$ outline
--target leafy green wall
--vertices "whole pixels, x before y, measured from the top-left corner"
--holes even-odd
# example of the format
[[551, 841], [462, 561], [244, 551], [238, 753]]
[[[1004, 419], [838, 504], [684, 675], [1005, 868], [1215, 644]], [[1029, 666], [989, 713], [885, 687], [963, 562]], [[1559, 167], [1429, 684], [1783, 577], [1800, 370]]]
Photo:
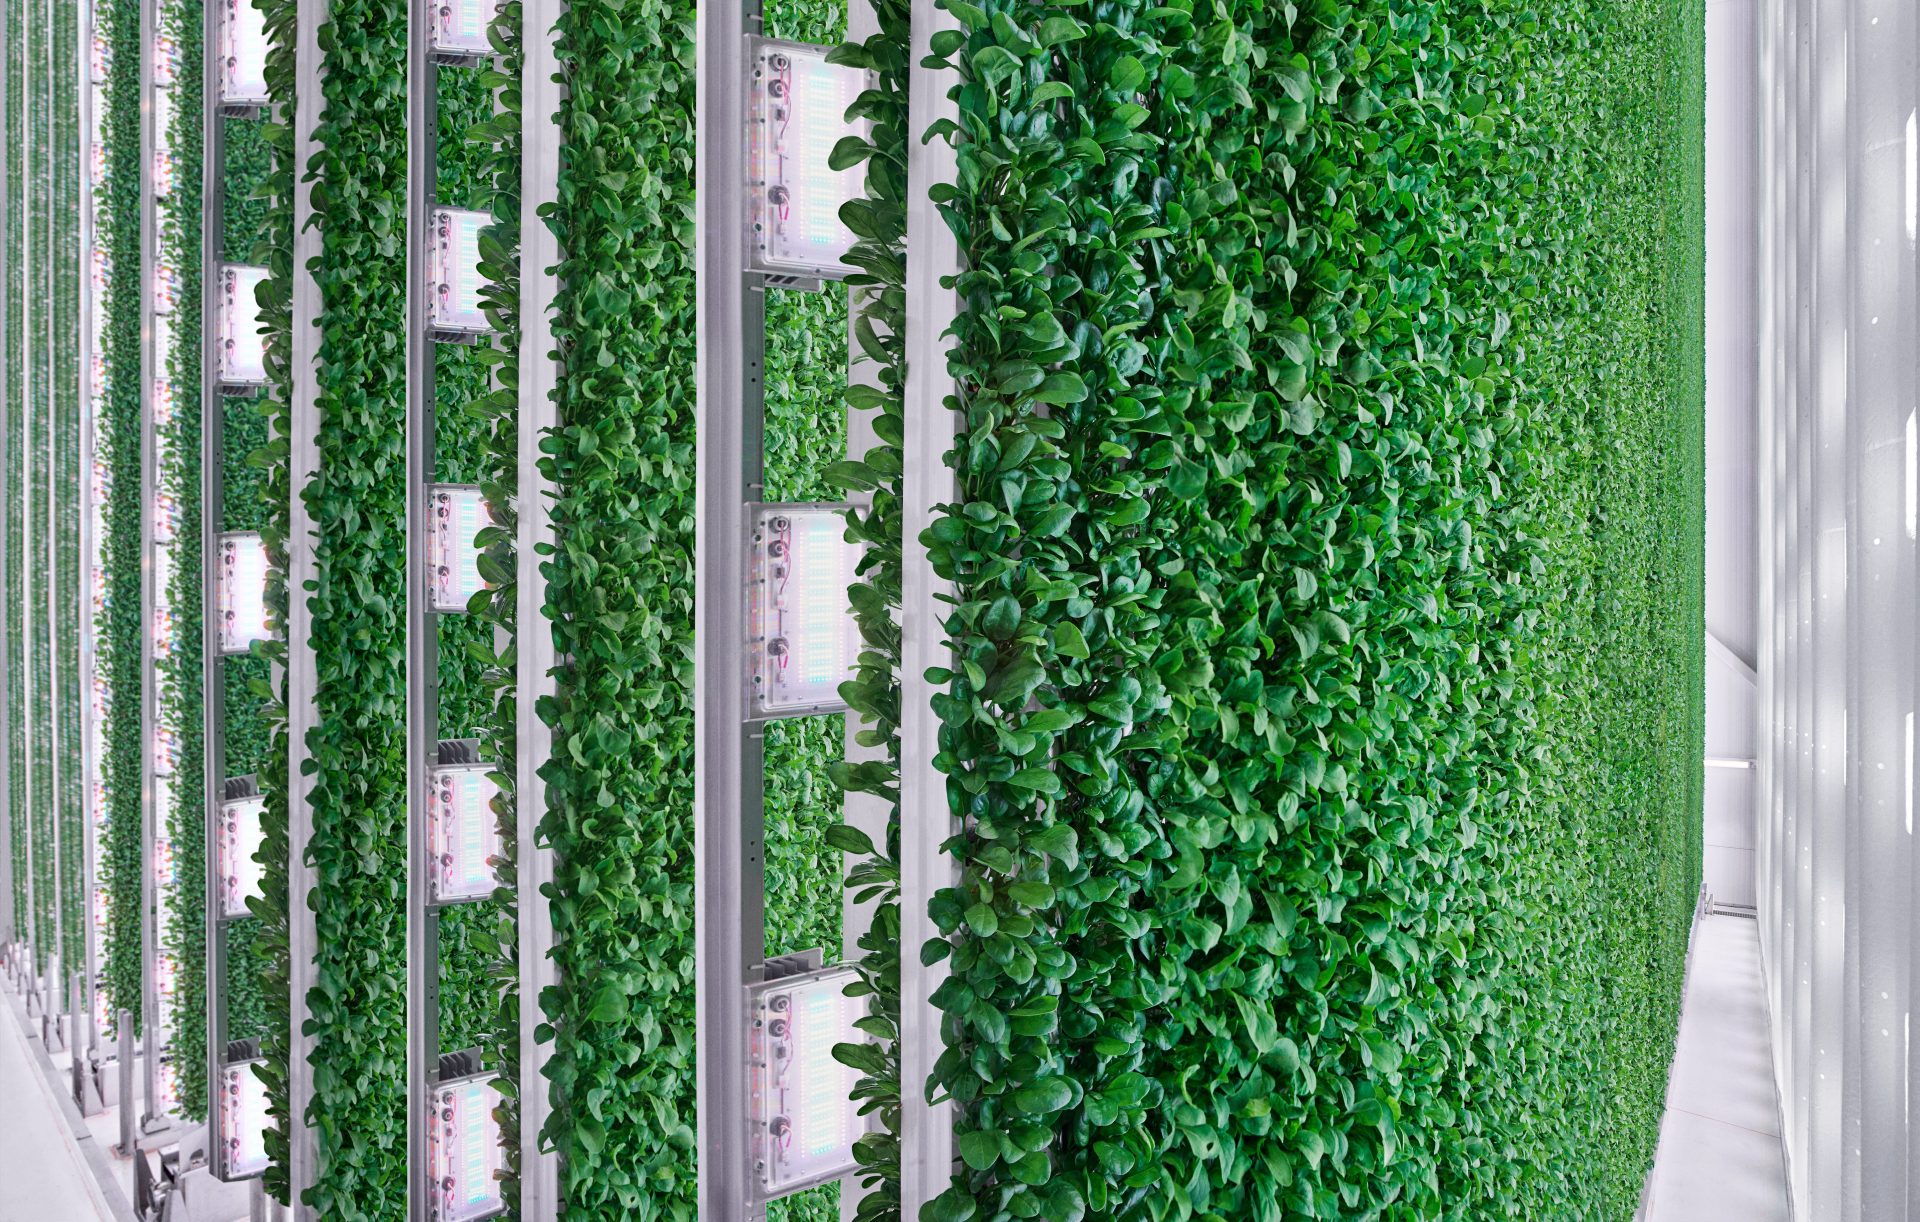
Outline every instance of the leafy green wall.
[[1701, 736], [1700, 6], [1575, 2], [1542, 18], [1518, 3], [1326, 4], [1299, 7], [1114, 5], [1095, 14], [1022, 3], [951, 4], [964, 28], [935, 47], [957, 77], [959, 184], [941, 208], [961, 239], [963, 309], [950, 362], [966, 424], [955, 457], [964, 499], [932, 531], [937, 562], [963, 595], [948, 623], [960, 662], [941, 700], [943, 766], [973, 825], [957, 845], [963, 880], [933, 910], [953, 941], [940, 1084], [960, 1102], [963, 1173], [933, 1211], [937, 1219], [1032, 1217], [1629, 1216], [1655, 1142], [1698, 873]]
[[105, 328], [95, 340], [107, 364], [106, 386], [96, 422], [98, 451], [109, 469], [110, 488], [103, 514], [102, 554], [106, 585], [104, 614], [97, 619], [98, 663], [106, 680], [108, 705], [102, 773], [107, 793], [107, 826], [99, 875], [109, 894], [103, 977], [111, 1008], [131, 1010], [137, 1031], [141, 1018], [140, 904], [141, 873], [140, 582], [140, 324], [139, 281], [140, 71], [139, 5], [137, 0], [106, 0], [95, 10], [111, 55], [105, 98], [106, 181], [97, 198], [96, 246], [105, 251], [111, 270], [106, 289]]

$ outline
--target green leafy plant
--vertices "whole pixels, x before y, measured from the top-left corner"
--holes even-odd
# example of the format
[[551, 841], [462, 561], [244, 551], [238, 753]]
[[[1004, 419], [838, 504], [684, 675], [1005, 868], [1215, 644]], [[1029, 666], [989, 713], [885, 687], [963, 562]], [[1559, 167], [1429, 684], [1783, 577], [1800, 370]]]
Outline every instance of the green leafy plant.
[[266, 1086], [273, 1125], [267, 1136], [269, 1163], [263, 1180], [268, 1193], [283, 1206], [292, 1204], [288, 1134], [292, 1131], [290, 1080], [293, 1037], [291, 1015], [290, 742], [286, 672], [290, 604], [288, 542], [291, 529], [293, 478], [291, 464], [292, 300], [296, 167], [294, 131], [298, 102], [295, 89], [296, 5], [292, 0], [256, 0], [269, 42], [265, 70], [272, 112], [257, 130], [267, 164], [259, 198], [262, 225], [250, 261], [268, 268], [268, 276], [258, 291], [268, 385], [258, 405], [261, 444], [249, 456], [247, 465], [258, 472], [258, 525], [269, 562], [266, 603], [273, 639], [254, 646], [251, 669], [229, 664], [229, 676], [247, 682], [267, 749], [256, 757], [258, 785], [263, 796], [262, 843], [256, 858], [263, 866], [262, 895], [249, 904], [259, 923], [251, 944], [265, 1001], [260, 1031], [263, 1064], [258, 1070]]
[[140, 678], [141, 670], [140, 569], [140, 318], [139, 285], [140, 70], [139, 5], [125, 0], [101, 4], [96, 12], [110, 55], [103, 122], [107, 166], [104, 184], [98, 188], [96, 246], [104, 250], [110, 271], [106, 284], [104, 328], [95, 339], [107, 367], [105, 393], [97, 409], [98, 451], [108, 470], [108, 500], [103, 510], [102, 554], [106, 585], [103, 613], [97, 617], [98, 660], [107, 688], [106, 752], [100, 763], [107, 796], [107, 823], [100, 877], [108, 892], [108, 924], [104, 941], [104, 983], [112, 1012], [131, 1010], [137, 1034], [141, 1020], [141, 773]]
[[938, 702], [963, 881], [933, 905], [954, 974], [938, 995], [950, 1042], [935, 1084], [958, 1102], [963, 1173], [929, 1216], [943, 1218], [1627, 1215], [1653, 1147], [1699, 861], [1699, 222], [1697, 6], [1564, 6], [1547, 25], [1519, 5], [1065, 7], [949, 2], [962, 28], [933, 47], [956, 79], [958, 184], [935, 197], [962, 246], [951, 368], [964, 429], [952, 457], [963, 492], [928, 540], [961, 594], [948, 623], [958, 662]]
[[694, 288], [692, 262], [693, 12], [689, 4], [630, 6], [591, 0], [567, 6], [556, 31], [566, 95], [558, 113], [561, 165], [550, 223], [563, 251], [552, 328], [561, 373], [556, 394], [559, 428], [542, 441], [542, 471], [553, 484], [554, 551], [543, 559], [548, 620], [561, 658], [554, 695], [536, 711], [552, 729], [556, 756], [543, 770], [548, 803], [539, 826], [555, 857], [551, 902], [558, 983], [540, 1000], [554, 1047], [547, 1071], [552, 1111], [543, 1136], [559, 1154], [565, 1210], [570, 1218], [691, 1217], [695, 1207], [692, 1028], [691, 651]]

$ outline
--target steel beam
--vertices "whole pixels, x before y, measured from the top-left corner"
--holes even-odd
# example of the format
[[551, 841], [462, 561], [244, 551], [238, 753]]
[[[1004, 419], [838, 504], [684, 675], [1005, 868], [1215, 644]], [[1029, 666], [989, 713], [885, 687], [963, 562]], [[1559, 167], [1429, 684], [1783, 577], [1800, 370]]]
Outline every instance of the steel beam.
[[305, 1032], [308, 993], [317, 985], [317, 934], [309, 900], [317, 875], [306, 856], [312, 833], [312, 780], [306, 776], [307, 738], [317, 723], [317, 666], [312, 644], [312, 616], [306, 591], [316, 579], [315, 526], [302, 495], [319, 468], [317, 387], [320, 293], [310, 267], [320, 254], [320, 235], [313, 223], [312, 184], [304, 170], [318, 153], [316, 133], [322, 102], [323, 59], [317, 35], [326, 19], [326, 0], [298, 0], [295, 27], [294, 177], [290, 429], [290, 529], [288, 535], [287, 703], [289, 739], [289, 915], [290, 981], [289, 1150], [293, 1217], [302, 1222], [314, 1215], [299, 1197], [316, 1180], [317, 1145], [304, 1118], [313, 1093], [313, 1037]]
[[[907, 369], [903, 479], [902, 699], [901, 980], [900, 1058], [902, 1217], [913, 1218], [949, 1185], [955, 1160], [951, 1103], [930, 1104], [927, 1087], [942, 1049], [941, 1015], [930, 999], [949, 971], [947, 960], [925, 965], [918, 948], [941, 935], [927, 911], [933, 895], [956, 881], [956, 864], [943, 848], [956, 826], [944, 775], [936, 766], [939, 726], [926, 673], [953, 664], [944, 621], [951, 584], [938, 575], [920, 539], [944, 506], [958, 501], [957, 482], [946, 460], [960, 426], [949, 400], [955, 387], [947, 367], [945, 334], [957, 311], [956, 294], [941, 281], [959, 271], [958, 242], [929, 198], [932, 187], [956, 180], [956, 154], [945, 140], [922, 141], [917, 134], [938, 121], [957, 118], [948, 75], [917, 67], [910, 77], [907, 208], [906, 331]], [[936, 32], [958, 28], [952, 16], [930, 0], [912, 0], [910, 64], [922, 65]]]
[[553, 1046], [535, 1037], [544, 1017], [539, 997], [556, 982], [552, 959], [553, 927], [545, 889], [553, 882], [553, 853], [538, 830], [548, 806], [540, 769], [552, 755], [552, 731], [539, 714], [539, 705], [554, 696], [558, 656], [547, 615], [543, 557], [555, 541], [550, 512], [555, 489], [541, 467], [540, 441], [559, 427], [556, 394], [559, 376], [551, 325], [561, 253], [556, 234], [540, 212], [556, 202], [561, 138], [557, 116], [562, 100], [556, 26], [565, 10], [563, 0], [522, 0], [520, 334], [517, 399], [516, 706], [514, 802], [517, 822], [516, 882], [520, 1092], [520, 1216], [527, 1222], [551, 1222], [558, 1217], [560, 1190], [557, 1153], [542, 1148], [541, 1137], [551, 1112], [544, 1071]]

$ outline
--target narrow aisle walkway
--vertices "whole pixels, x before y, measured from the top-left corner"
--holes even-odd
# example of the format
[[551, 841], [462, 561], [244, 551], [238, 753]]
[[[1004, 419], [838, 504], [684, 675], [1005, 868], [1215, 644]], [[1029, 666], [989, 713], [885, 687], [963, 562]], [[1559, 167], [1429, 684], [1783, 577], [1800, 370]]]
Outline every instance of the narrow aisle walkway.
[[111, 1216], [37, 1062], [37, 1048], [20, 1026], [11, 996], [0, 995], [0, 1222], [109, 1222]]
[[1704, 918], [1698, 930], [1653, 1178], [1648, 1222], [1783, 1222], [1789, 1217], [1764, 997], [1757, 923], [1750, 919], [1716, 914]]

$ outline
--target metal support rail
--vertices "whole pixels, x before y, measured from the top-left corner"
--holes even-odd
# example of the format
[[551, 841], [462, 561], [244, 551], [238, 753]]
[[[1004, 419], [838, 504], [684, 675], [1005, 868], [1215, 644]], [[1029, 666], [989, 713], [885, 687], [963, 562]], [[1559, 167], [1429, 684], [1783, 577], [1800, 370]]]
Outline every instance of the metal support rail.
[[551, 1112], [544, 1071], [553, 1047], [535, 1037], [543, 1016], [539, 996], [557, 981], [552, 960], [553, 926], [544, 888], [553, 882], [553, 850], [540, 839], [539, 826], [547, 809], [546, 788], [539, 771], [552, 754], [552, 731], [539, 714], [539, 704], [555, 695], [556, 647], [547, 617], [542, 555], [554, 542], [551, 514], [553, 487], [540, 465], [540, 440], [559, 427], [556, 393], [559, 375], [551, 324], [561, 252], [556, 233], [540, 213], [557, 201], [561, 137], [556, 115], [562, 103], [556, 26], [565, 10], [565, 0], [522, 0], [520, 329], [519, 384], [517, 397], [516, 682], [515, 782], [520, 1094], [520, 1215], [524, 1222], [551, 1222], [558, 1217], [560, 1189], [557, 1153], [542, 1148], [541, 1137]]
[[316, 579], [314, 524], [302, 494], [319, 469], [317, 386], [320, 294], [310, 266], [320, 253], [320, 235], [313, 222], [312, 184], [305, 172], [318, 151], [316, 133], [320, 111], [323, 59], [317, 35], [326, 18], [326, 0], [298, 0], [295, 25], [294, 195], [292, 243], [290, 446], [290, 528], [287, 539], [288, 573], [287, 671], [289, 826], [288, 830], [290, 995], [289, 1144], [292, 1208], [296, 1222], [307, 1222], [314, 1214], [300, 1197], [316, 1181], [317, 1148], [313, 1131], [303, 1120], [313, 1093], [313, 1036], [305, 1032], [308, 993], [317, 986], [315, 919], [308, 900], [316, 884], [316, 869], [305, 859], [312, 832], [312, 780], [306, 776], [307, 738], [317, 722], [317, 666], [312, 644], [312, 616], [306, 591]]
[[427, 487], [434, 471], [435, 429], [434, 397], [435, 341], [429, 336], [425, 254], [432, 237], [432, 212], [436, 194], [436, 69], [426, 50], [436, 0], [410, 0], [406, 40], [407, 111], [406, 288], [404, 471], [406, 733], [406, 1027], [407, 1216], [411, 1222], [427, 1220], [431, 1170], [428, 1104], [438, 1065], [438, 915], [430, 901], [425, 800], [431, 767], [437, 757], [438, 635], [426, 585]]
[[958, 242], [929, 199], [934, 185], [956, 181], [955, 151], [943, 140], [922, 141], [917, 134], [941, 119], [956, 119], [957, 108], [946, 92], [952, 78], [923, 68], [934, 34], [958, 24], [931, 0], [913, 0], [911, 11], [911, 63], [908, 152], [906, 310], [908, 375], [905, 408], [901, 701], [902, 750], [901, 931], [901, 1217], [919, 1218], [921, 1207], [946, 1189], [953, 1173], [955, 1154], [950, 1103], [929, 1104], [925, 1090], [943, 1046], [940, 1013], [930, 999], [950, 971], [947, 960], [925, 965], [918, 948], [940, 935], [927, 910], [933, 896], [956, 881], [956, 865], [943, 846], [956, 827], [943, 775], [935, 766], [939, 725], [926, 672], [953, 664], [943, 624], [951, 584], [938, 576], [920, 539], [936, 518], [936, 507], [958, 501], [958, 487], [945, 457], [958, 435], [957, 415], [947, 406], [954, 384], [947, 370], [945, 334], [957, 311], [956, 294], [941, 281], [959, 270]]
[[141, 0], [139, 11], [140, 37], [140, 261], [138, 286], [141, 324], [139, 383], [140, 421], [140, 615], [141, 935], [143, 1079], [142, 1128], [163, 1119], [157, 1108], [162, 1017], [157, 978], [159, 889], [155, 872], [159, 817], [155, 752], [158, 739], [157, 663], [154, 634], [159, 595], [156, 568], [155, 515], [158, 481], [153, 386], [160, 364], [154, 348], [158, 249], [158, 222], [153, 168], [158, 144], [155, 72], [158, 0]]

